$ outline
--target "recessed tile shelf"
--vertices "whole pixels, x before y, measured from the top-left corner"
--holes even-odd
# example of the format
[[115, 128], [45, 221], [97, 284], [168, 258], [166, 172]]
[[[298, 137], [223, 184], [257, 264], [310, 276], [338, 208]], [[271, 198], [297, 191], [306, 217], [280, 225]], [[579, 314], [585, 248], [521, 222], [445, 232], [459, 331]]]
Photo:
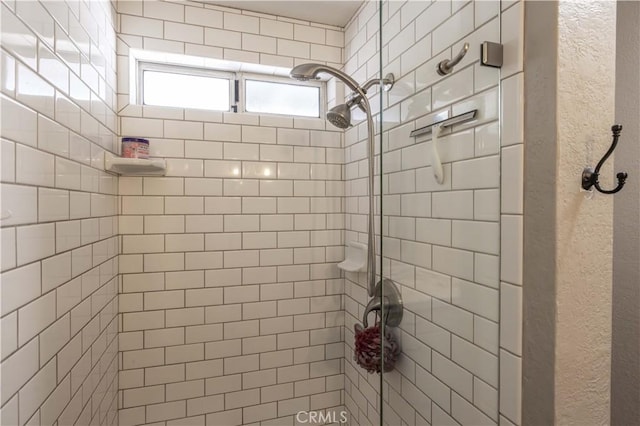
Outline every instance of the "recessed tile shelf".
[[106, 171], [128, 176], [163, 176], [166, 172], [166, 164], [164, 159], [148, 159], [126, 158], [119, 157], [105, 151], [104, 165]]

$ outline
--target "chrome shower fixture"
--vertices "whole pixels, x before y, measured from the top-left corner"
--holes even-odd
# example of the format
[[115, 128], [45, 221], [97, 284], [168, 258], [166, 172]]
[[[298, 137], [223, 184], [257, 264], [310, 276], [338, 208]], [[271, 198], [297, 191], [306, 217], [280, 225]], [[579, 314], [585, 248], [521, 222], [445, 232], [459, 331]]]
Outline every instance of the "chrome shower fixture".
[[366, 82], [361, 86], [351, 77], [343, 72], [329, 66], [313, 63], [297, 65], [290, 72], [290, 77], [297, 80], [305, 81], [317, 78], [318, 74], [325, 73], [334, 76], [346, 84], [353, 92], [348, 98], [347, 102], [331, 108], [327, 114], [327, 119], [338, 128], [345, 129], [350, 126], [351, 114], [351, 107], [356, 105], [365, 112], [367, 119], [368, 151], [368, 167], [369, 171], [368, 186], [368, 192], [369, 210], [368, 214], [367, 281], [367, 291], [370, 296], [374, 296], [376, 289], [376, 260], [374, 215], [375, 209], [374, 196], [374, 157], [375, 153], [374, 140], [374, 127], [369, 100], [366, 95], [368, 89], [376, 84], [381, 84], [386, 92], [391, 89], [394, 83], [394, 74], [387, 74], [384, 79], [372, 79]]
[[330, 109], [327, 113], [327, 120], [335, 126], [341, 129], [347, 129], [351, 124], [351, 115], [350, 110], [352, 106], [357, 105], [367, 114], [366, 108], [363, 104], [362, 99], [366, 94], [368, 89], [377, 84], [381, 84], [384, 91], [389, 91], [393, 86], [395, 80], [394, 75], [390, 73], [386, 75], [384, 79], [371, 79], [360, 86], [353, 78], [341, 71], [329, 66], [313, 63], [306, 63], [294, 67], [290, 72], [290, 77], [300, 81], [307, 81], [313, 79], [317, 79], [320, 73], [325, 73], [334, 76], [346, 84], [353, 92], [346, 103], [338, 105]]
[[300, 81], [306, 81], [316, 79], [319, 74], [324, 72], [338, 78], [350, 87], [351, 91], [358, 91], [359, 87], [358, 83], [345, 73], [332, 67], [321, 64], [313, 63], [306, 63], [294, 67], [290, 72], [290, 77]]
[[326, 117], [329, 122], [340, 129], [347, 129], [351, 124], [351, 108], [356, 104], [366, 115], [367, 111], [363, 106], [362, 101], [362, 96], [354, 92], [352, 94], [346, 103], [337, 105], [332, 108], [327, 112]]
[[350, 107], [346, 104], [341, 104], [332, 108], [326, 113], [326, 117], [328, 121], [336, 127], [342, 129], [346, 129], [350, 126], [351, 122], [351, 112]]

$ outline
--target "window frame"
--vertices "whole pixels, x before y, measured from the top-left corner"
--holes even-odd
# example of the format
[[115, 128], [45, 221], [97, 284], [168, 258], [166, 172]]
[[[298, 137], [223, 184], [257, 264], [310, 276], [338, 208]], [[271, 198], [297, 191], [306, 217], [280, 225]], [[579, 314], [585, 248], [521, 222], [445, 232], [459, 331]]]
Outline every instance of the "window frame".
[[[326, 81], [322, 80], [298, 81], [283, 76], [253, 72], [246, 72], [220, 68], [213, 68], [162, 62], [158, 61], [136, 59], [136, 105], [170, 108], [181, 108], [177, 107], [154, 105], [145, 105], [144, 100], [144, 72], [149, 71], [205, 77], [220, 78], [229, 80], [229, 96], [230, 104], [228, 110], [215, 110], [203, 109], [204, 111], [261, 114], [309, 119], [321, 119], [326, 111]], [[273, 112], [251, 112], [246, 110], [246, 80], [275, 83], [307, 87], [318, 87], [319, 107], [318, 116], [314, 117]]]
[[204, 68], [180, 65], [159, 63], [148, 61], [138, 61], [137, 66], [137, 104], [144, 106], [175, 108], [181, 107], [157, 105], [148, 105], [144, 103], [144, 72], [149, 71], [192, 76], [216, 78], [229, 80], [229, 99], [230, 103], [228, 110], [223, 110], [203, 109], [207, 111], [220, 112], [231, 112], [236, 102], [234, 95], [235, 89], [235, 74], [234, 72]]
[[[311, 119], [321, 118], [325, 115], [326, 93], [326, 82], [320, 80], [298, 81], [290, 78], [278, 76], [253, 73], [239, 73], [240, 87], [241, 111], [250, 114], [265, 114], [281, 116], [288, 116]], [[293, 86], [314, 87], [319, 88], [319, 105], [318, 116], [314, 117], [279, 113], [275, 112], [252, 112], [246, 110], [246, 81], [248, 80], [284, 84]]]

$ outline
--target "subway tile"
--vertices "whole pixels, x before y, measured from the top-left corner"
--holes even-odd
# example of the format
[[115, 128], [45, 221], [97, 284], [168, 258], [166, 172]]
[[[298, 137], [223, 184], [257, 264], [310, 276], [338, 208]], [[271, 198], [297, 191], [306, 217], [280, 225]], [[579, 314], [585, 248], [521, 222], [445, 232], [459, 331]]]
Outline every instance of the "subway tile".
[[523, 214], [523, 185], [524, 162], [523, 146], [519, 144], [502, 149], [501, 192], [501, 209], [503, 213], [510, 214]]
[[42, 289], [44, 293], [49, 291], [70, 280], [72, 276], [71, 262], [72, 258], [70, 251], [47, 259], [42, 261]]
[[171, 402], [149, 405], [145, 407], [147, 421], [154, 422], [179, 418], [186, 416], [186, 401], [177, 401]]
[[191, 399], [187, 400], [187, 415], [191, 416], [222, 411], [224, 408], [224, 397], [221, 395], [212, 395], [214, 396], [209, 396]]
[[454, 390], [466, 398], [471, 399], [473, 390], [472, 374], [457, 365], [446, 358], [434, 352], [432, 362], [432, 374]]
[[174, 40], [192, 43], [201, 44], [204, 42], [204, 29], [200, 26], [164, 21], [164, 38]]
[[165, 348], [166, 363], [171, 364], [183, 362], [199, 361], [204, 359], [204, 345], [200, 342], [195, 344], [191, 344], [169, 347]]
[[38, 116], [38, 148], [64, 157], [69, 157], [69, 131], [67, 129], [56, 122], [48, 119], [42, 116]]
[[474, 221], [453, 221], [452, 226], [452, 246], [458, 248], [497, 255], [499, 251], [499, 227], [498, 223]]
[[473, 315], [469, 312], [443, 302], [433, 299], [432, 302], [432, 308], [433, 322], [441, 326], [455, 334], [470, 340], [473, 338]]
[[0, 105], [3, 111], [0, 123], [2, 127], [0, 131], [3, 138], [6, 138], [13, 141], [32, 146], [36, 146], [38, 137], [37, 130], [37, 113], [31, 110], [19, 103], [3, 95], [0, 98]]
[[225, 12], [224, 15], [224, 28], [230, 30], [242, 32], [255, 33], [259, 33], [259, 25], [260, 23], [259, 18], [245, 15], [241, 15], [237, 13]]
[[54, 117], [55, 101], [55, 89], [47, 82], [37, 74], [22, 65], [18, 63], [16, 78], [17, 82], [16, 87], [16, 97], [19, 102], [23, 103], [27, 106], [48, 117]]
[[522, 327], [523, 316], [522, 309], [522, 290], [520, 287], [502, 283], [501, 288], [500, 315], [501, 324], [500, 331], [500, 346], [508, 350], [516, 355], [521, 355], [522, 351], [522, 336], [523, 332]]
[[166, 197], [164, 201], [164, 212], [167, 214], [204, 214], [204, 201], [203, 197]]
[[[259, 190], [260, 182], [255, 180], [229, 179], [225, 179], [223, 186], [223, 192], [225, 196], [256, 196], [260, 195]], [[261, 194], [264, 195], [270, 195], [268, 194]]]
[[42, 259], [55, 253], [55, 227], [53, 223], [47, 224], [25, 226], [17, 228], [17, 232], [16, 236], [17, 242], [17, 264], [22, 265], [33, 261]]
[[438, 272], [469, 280], [473, 280], [473, 267], [474, 261], [472, 252], [465, 251], [457, 249], [435, 246], [433, 246], [433, 269]]
[[520, 424], [521, 420], [522, 370], [522, 362], [521, 358], [513, 355], [506, 351], [500, 350], [500, 413], [516, 424]]
[[[15, 14], [5, 10], [2, 14], [2, 23], [4, 44], [7, 50], [33, 69], [37, 69], [37, 37], [28, 27], [19, 20]], [[12, 33], [13, 37], [8, 36]]]
[[2, 364], [2, 372], [3, 376], [2, 387], [2, 402], [3, 404], [29, 380], [39, 369], [39, 349], [38, 340], [36, 338], [21, 348], [10, 357], [4, 360]]
[[473, 191], [451, 191], [453, 192], [432, 193], [432, 216], [435, 218], [458, 219], [473, 219], [474, 197]]
[[264, 35], [281, 38], [293, 39], [293, 24], [287, 22], [277, 21], [273, 19], [269, 19], [265, 17], [260, 19], [260, 33]]
[[474, 23], [474, 9], [475, 8], [468, 6], [455, 13], [436, 29], [432, 32], [433, 42], [433, 51], [437, 53], [449, 46], [459, 39], [461, 35], [467, 34], [472, 32]]
[[6, 184], [2, 184], [1, 189], [2, 203], [4, 207], [11, 210], [11, 217], [3, 220], [3, 225], [14, 225], [37, 222], [37, 204], [38, 198], [36, 188], [18, 185]]
[[283, 39], [277, 39], [277, 54], [284, 56], [291, 56], [297, 58], [310, 58], [310, 44], [305, 42], [301, 42]]
[[478, 377], [496, 388], [498, 385], [498, 357], [485, 351], [466, 341], [455, 336], [452, 336], [452, 360]]
[[292, 162], [294, 157], [294, 152], [293, 147], [289, 146], [260, 145], [259, 150], [259, 159], [262, 161], [283, 161]]
[[195, 25], [199, 25], [209, 27], [221, 28], [223, 24], [223, 13], [219, 11], [207, 9], [199, 7], [194, 7], [186, 6], [184, 16], [187, 23]]
[[165, 311], [166, 325], [168, 327], [174, 327], [196, 325], [204, 323], [204, 308], [192, 307], [191, 308], [177, 309], [173, 309]]
[[19, 407], [20, 419], [29, 419], [34, 412], [39, 408], [49, 394], [55, 389], [56, 383], [56, 362], [52, 360], [42, 368], [39, 371], [19, 392], [20, 408]]
[[499, 402], [498, 404], [498, 390], [490, 386], [484, 382], [474, 377], [474, 406], [478, 408], [493, 420], [498, 421]]
[[223, 424], [231, 426], [234, 425], [242, 425], [242, 410], [238, 409], [234, 409], [216, 413], [207, 414], [206, 419], [207, 425], [216, 425]]
[[499, 292], [495, 289], [490, 288], [480, 285], [454, 278], [452, 281], [452, 303], [479, 315], [494, 321], [498, 321], [499, 317]]
[[54, 167], [54, 156], [22, 145], [16, 145], [16, 162], [22, 166], [17, 168], [16, 173], [16, 182], [41, 186], [48, 186], [53, 187], [55, 178]]
[[149, 386], [142, 388], [123, 390], [123, 397], [124, 401], [123, 408], [147, 405], [162, 402], [164, 402], [164, 386]]
[[425, 343], [430, 347], [448, 357], [450, 353], [450, 346], [451, 336], [448, 331], [422, 318], [416, 318], [416, 337], [421, 341]]
[[480, 190], [474, 192], [474, 219], [481, 221], [483, 220], [488, 221], [498, 221], [500, 213], [500, 191], [496, 190]]
[[520, 2], [516, 2], [513, 6], [508, 9], [500, 16], [501, 22], [501, 41], [504, 46], [505, 67], [502, 71], [504, 76], [508, 76], [519, 71], [523, 70], [524, 45], [523, 38], [521, 34], [524, 20], [524, 5]]
[[41, 268], [40, 263], [33, 263], [26, 266], [18, 268], [2, 274], [2, 279], [1, 310], [3, 316], [36, 299], [41, 293]]
[[255, 405], [259, 404], [260, 400], [260, 389], [252, 389], [243, 391], [233, 392], [225, 394], [225, 408], [230, 409]]
[[455, 419], [463, 424], [495, 424], [492, 420], [466, 400], [455, 394], [453, 394], [451, 403], [451, 413], [454, 419]]
[[500, 245], [501, 251], [500, 261], [501, 273], [501, 279], [510, 283], [518, 285], [522, 285], [522, 276], [523, 260], [522, 256], [523, 240], [523, 220], [522, 216], [516, 216], [502, 215], [501, 232], [501, 241]]

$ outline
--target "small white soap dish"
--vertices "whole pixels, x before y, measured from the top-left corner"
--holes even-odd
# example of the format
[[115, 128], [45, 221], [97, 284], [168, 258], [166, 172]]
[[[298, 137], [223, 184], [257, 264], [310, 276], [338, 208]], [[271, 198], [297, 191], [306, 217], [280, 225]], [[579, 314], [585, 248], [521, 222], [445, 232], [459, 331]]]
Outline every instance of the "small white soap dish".
[[367, 261], [366, 257], [367, 249], [367, 245], [357, 242], [349, 241], [347, 244], [345, 260], [337, 265], [339, 269], [349, 272], [356, 272], [365, 271], [367, 267]]

